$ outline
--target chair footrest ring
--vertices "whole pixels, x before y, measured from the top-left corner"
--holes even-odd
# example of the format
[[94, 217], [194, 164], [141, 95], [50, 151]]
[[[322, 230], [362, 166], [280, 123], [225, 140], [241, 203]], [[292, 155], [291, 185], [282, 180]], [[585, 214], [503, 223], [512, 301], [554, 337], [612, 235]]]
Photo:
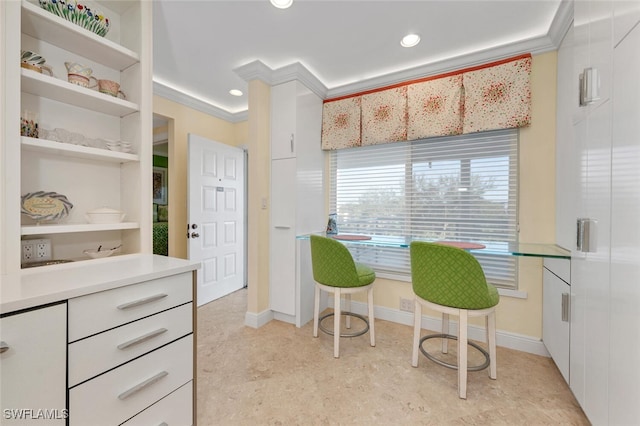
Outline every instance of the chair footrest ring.
[[[355, 337], [360, 336], [366, 333], [369, 329], [369, 322], [367, 318], [359, 314], [348, 312], [342, 312], [341, 315], [346, 315], [358, 318], [365, 322], [365, 326], [363, 329], [347, 333], [341, 333], [339, 337]], [[329, 329], [323, 326], [322, 321], [329, 317], [334, 316], [334, 313], [329, 313], [324, 315], [319, 318], [319, 329], [326, 333], [330, 335], [334, 335], [333, 329]]]
[[[426, 351], [423, 347], [423, 343], [427, 340], [433, 338], [445, 338], [453, 340], [458, 340], [457, 336], [446, 334], [431, 334], [433, 335], [428, 335], [421, 338], [419, 348], [423, 355], [424, 355], [429, 359], [434, 362], [445, 367], [458, 370], [458, 366], [455, 364], [451, 364], [443, 361], [437, 358]], [[490, 364], [489, 356], [488, 352], [474, 342], [468, 341], [468, 344], [478, 350], [485, 357], [485, 362], [482, 364], [474, 366], [468, 366], [467, 369], [469, 371], [479, 371], [487, 368]]]

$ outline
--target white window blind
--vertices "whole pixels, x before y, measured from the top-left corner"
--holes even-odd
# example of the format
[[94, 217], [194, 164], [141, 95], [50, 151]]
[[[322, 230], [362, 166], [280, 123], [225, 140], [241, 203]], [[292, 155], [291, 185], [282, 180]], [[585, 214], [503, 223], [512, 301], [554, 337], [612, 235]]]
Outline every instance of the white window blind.
[[[413, 239], [471, 241], [488, 245], [517, 241], [518, 129], [505, 130], [426, 139], [418, 141], [387, 144], [331, 151], [331, 182], [330, 203], [331, 211], [338, 214], [338, 232], [382, 236], [398, 241]], [[369, 247], [352, 245], [351, 249], [357, 261], [367, 263], [378, 271], [399, 274], [410, 274], [409, 249], [393, 247]], [[482, 265], [488, 280], [498, 286], [516, 288], [516, 260], [511, 256], [474, 254]]]

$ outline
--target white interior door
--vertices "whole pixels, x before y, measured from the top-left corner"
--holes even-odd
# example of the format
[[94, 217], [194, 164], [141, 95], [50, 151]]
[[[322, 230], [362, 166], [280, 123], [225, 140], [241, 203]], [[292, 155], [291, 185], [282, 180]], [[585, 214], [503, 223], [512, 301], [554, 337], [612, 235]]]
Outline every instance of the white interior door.
[[210, 140], [197, 135], [188, 134], [188, 143], [189, 168], [188, 175], [188, 227], [188, 259], [201, 261], [201, 267], [197, 275], [197, 304], [200, 306], [243, 287], [245, 282], [245, 234], [245, 186], [244, 153], [241, 149]]

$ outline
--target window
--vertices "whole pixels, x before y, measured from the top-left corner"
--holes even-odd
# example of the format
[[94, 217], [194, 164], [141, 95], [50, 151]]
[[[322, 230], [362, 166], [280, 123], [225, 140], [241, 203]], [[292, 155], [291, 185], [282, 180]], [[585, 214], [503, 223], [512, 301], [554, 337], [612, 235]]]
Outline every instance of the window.
[[[518, 129], [510, 129], [465, 135], [433, 138], [410, 142], [403, 142], [333, 151], [331, 155], [331, 211], [338, 213], [338, 232], [381, 236], [408, 241], [409, 237], [430, 240], [456, 240], [481, 242], [487, 246], [517, 241], [517, 223]], [[405, 275], [410, 273], [409, 250], [405, 248], [353, 246], [352, 252], [357, 260], [373, 266], [377, 271]], [[516, 260], [511, 256], [476, 254], [489, 281], [501, 287], [516, 288]]]

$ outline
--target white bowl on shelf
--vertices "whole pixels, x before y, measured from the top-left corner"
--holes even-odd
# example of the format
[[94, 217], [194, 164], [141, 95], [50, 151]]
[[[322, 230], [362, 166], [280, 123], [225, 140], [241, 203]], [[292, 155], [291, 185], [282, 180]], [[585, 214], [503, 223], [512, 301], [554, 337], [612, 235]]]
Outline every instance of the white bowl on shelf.
[[95, 259], [104, 258], [110, 256], [116, 252], [119, 251], [121, 246], [120, 246], [109, 249], [101, 249], [101, 246], [97, 249], [87, 249], [82, 252], [93, 259]]
[[126, 214], [119, 210], [103, 207], [88, 211], [85, 215], [85, 217], [89, 223], [94, 224], [104, 224], [119, 223], [123, 221], [126, 215]]

